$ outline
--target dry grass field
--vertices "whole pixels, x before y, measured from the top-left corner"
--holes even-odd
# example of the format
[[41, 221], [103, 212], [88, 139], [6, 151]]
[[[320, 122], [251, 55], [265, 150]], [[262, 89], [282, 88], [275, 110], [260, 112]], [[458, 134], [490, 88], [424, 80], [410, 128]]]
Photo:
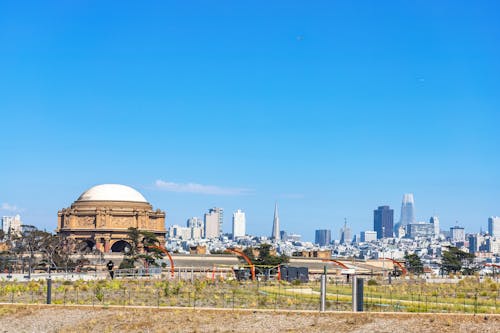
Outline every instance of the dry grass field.
[[0, 332], [174, 332], [346, 332], [500, 332], [500, 315], [389, 313], [361, 313], [331, 312], [322, 314], [315, 312], [285, 312], [241, 310], [206, 310], [159, 308], [87, 307], [75, 306], [5, 305], [0, 307]]

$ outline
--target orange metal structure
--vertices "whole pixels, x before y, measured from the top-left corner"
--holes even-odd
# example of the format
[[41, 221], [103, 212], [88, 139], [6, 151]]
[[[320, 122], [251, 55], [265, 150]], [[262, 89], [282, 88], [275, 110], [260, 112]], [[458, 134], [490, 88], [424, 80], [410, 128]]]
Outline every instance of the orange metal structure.
[[153, 248], [159, 250], [163, 253], [167, 255], [169, 259], [171, 266], [171, 275], [172, 279], [174, 277], [174, 273], [175, 269], [174, 266], [174, 262], [169, 252], [165, 248], [160, 246], [156, 246], [152, 245], [153, 246], [148, 246], [148, 248]]
[[321, 261], [326, 262], [332, 262], [345, 269], [349, 269], [350, 268], [341, 262], [337, 260], [333, 259], [324, 259]]
[[403, 277], [404, 276], [406, 276], [408, 272], [406, 268], [398, 261], [394, 260], [396, 259], [389, 258], [385, 258], [383, 259], [388, 260], [392, 262], [402, 270]]
[[234, 253], [243, 258], [247, 263], [250, 267], [251, 271], [252, 281], [256, 280], [255, 279], [255, 267], [253, 263], [251, 261], [249, 257], [245, 255], [242, 251], [236, 249], [230, 248], [229, 247], [226, 251]]

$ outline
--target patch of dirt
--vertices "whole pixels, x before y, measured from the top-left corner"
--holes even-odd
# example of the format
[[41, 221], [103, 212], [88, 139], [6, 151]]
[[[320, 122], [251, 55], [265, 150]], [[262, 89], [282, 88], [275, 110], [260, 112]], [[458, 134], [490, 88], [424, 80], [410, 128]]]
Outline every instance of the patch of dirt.
[[287, 312], [193, 309], [120, 308], [116, 307], [105, 308], [50, 306], [2, 305], [0, 309], [0, 332], [66, 332], [70, 331], [85, 332], [252, 332], [324, 332], [328, 331], [347, 332], [500, 332], [500, 315], [429, 314], [391, 313], [330, 313], [304, 312]]

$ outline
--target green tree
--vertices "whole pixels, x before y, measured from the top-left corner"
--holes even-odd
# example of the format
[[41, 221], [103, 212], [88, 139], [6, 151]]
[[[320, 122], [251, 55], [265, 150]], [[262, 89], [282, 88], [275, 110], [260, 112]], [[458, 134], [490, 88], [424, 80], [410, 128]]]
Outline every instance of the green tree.
[[[250, 249], [249, 251], [245, 251], [245, 253], [250, 259], [254, 265], [276, 266], [280, 264], [286, 263], [290, 260], [287, 256], [283, 255], [277, 256], [271, 254], [272, 245], [268, 244], [261, 244], [259, 248], [259, 254], [256, 259], [253, 255], [253, 251]], [[251, 252], [251, 256], [247, 255]]]
[[145, 265], [147, 264], [157, 266], [156, 259], [161, 259], [163, 255], [162, 251], [156, 248], [160, 246], [160, 242], [154, 233], [147, 231], [142, 231], [132, 227], [128, 229], [128, 236], [131, 247], [129, 251], [125, 253], [125, 258], [120, 265], [120, 268], [134, 268], [137, 262], [141, 262]]
[[423, 264], [420, 258], [417, 254], [413, 253], [414, 254], [409, 254], [407, 253], [404, 258], [405, 258], [406, 264], [406, 269], [411, 273], [416, 274], [418, 275], [423, 273]]
[[443, 252], [442, 256], [442, 260], [441, 267], [443, 273], [454, 273], [461, 272], [464, 268], [464, 273], [469, 274], [474, 271], [475, 271], [473, 263], [474, 255], [466, 252], [462, 251], [456, 247], [450, 247], [448, 251]]

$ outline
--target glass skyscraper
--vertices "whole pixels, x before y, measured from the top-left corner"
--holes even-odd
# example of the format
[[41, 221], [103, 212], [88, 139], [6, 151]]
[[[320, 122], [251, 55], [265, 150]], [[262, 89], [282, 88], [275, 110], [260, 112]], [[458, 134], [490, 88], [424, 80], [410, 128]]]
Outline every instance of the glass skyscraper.
[[331, 243], [331, 230], [327, 229], [321, 229], [315, 231], [315, 243], [319, 245], [320, 246], [325, 246]]
[[374, 210], [374, 230], [377, 234], [377, 239], [385, 238], [389, 238], [393, 237], [394, 210], [387, 206], [379, 206], [377, 210]]
[[413, 193], [408, 193], [403, 195], [400, 220], [399, 222], [401, 226], [405, 227], [410, 224], [416, 222], [415, 215], [414, 200]]

